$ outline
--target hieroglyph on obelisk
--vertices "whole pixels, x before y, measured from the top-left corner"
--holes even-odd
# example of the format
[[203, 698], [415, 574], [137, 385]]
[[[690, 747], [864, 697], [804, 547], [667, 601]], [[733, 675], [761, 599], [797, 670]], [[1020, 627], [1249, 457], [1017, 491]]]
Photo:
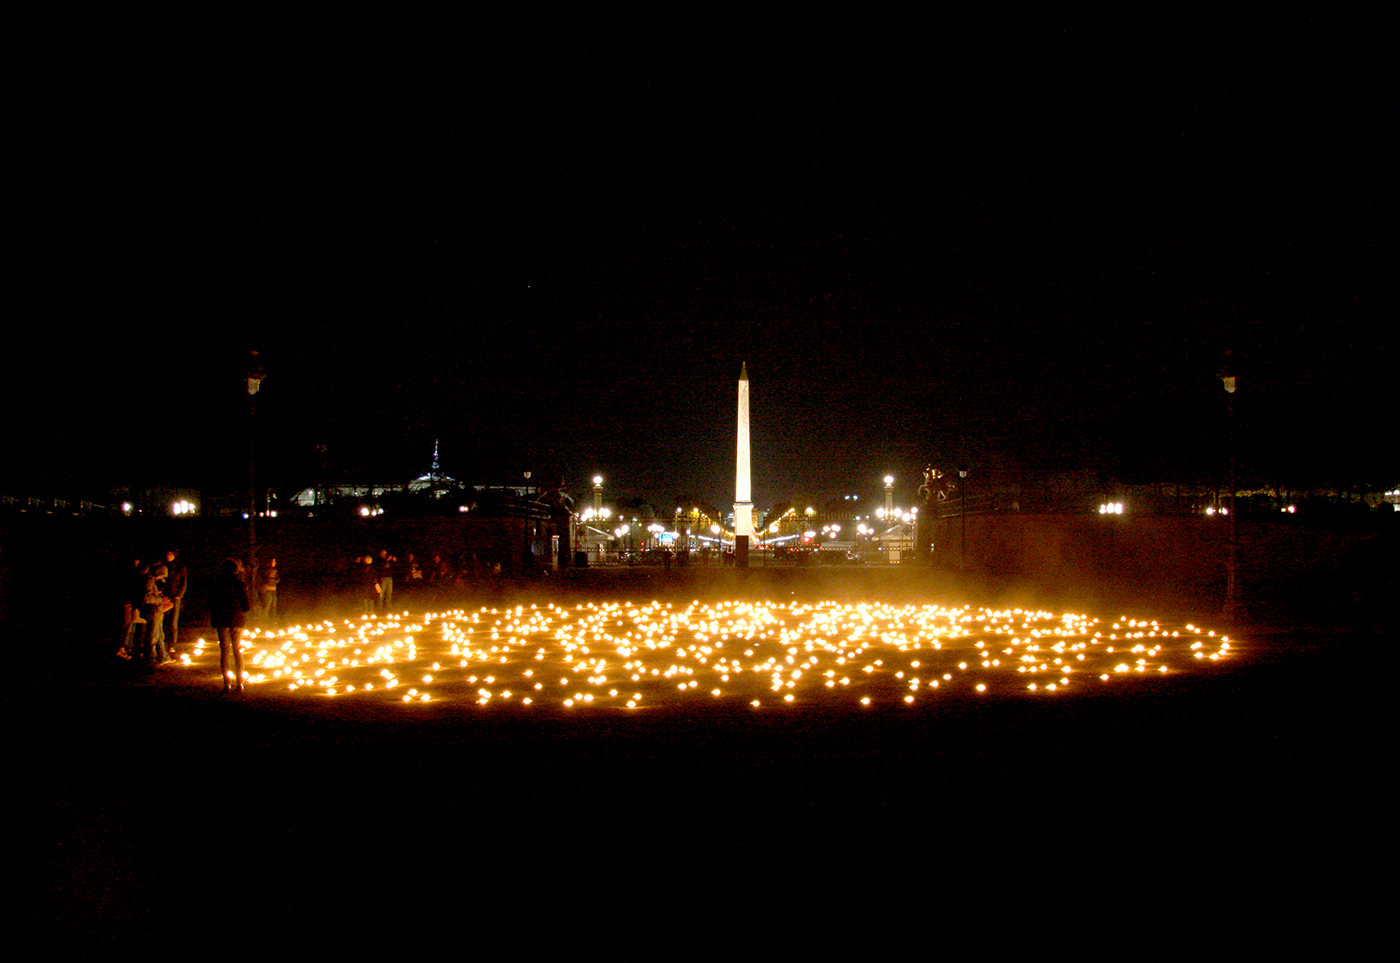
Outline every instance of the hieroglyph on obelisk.
[[745, 362], [742, 366], [738, 386], [738, 412], [736, 466], [736, 490], [734, 510], [734, 522], [736, 541], [736, 565], [747, 566], [749, 542], [753, 533], [750, 473], [749, 394], [749, 383]]

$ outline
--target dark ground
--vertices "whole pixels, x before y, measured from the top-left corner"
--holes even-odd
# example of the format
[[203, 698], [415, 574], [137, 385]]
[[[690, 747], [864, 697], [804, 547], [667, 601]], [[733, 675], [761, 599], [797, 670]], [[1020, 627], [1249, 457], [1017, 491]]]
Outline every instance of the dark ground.
[[245, 952], [260, 946], [389, 947], [400, 951], [569, 948], [669, 955], [702, 944], [767, 953], [798, 945], [853, 944], [869, 952], [971, 939], [990, 950], [1015, 944], [1110, 952], [1201, 940], [1258, 948], [1314, 941], [1342, 953], [1378, 919], [1376, 877], [1388, 868], [1381, 709], [1386, 643], [1337, 630], [1276, 628], [1243, 633], [1239, 659], [1222, 670], [1073, 698], [948, 702], [920, 711], [532, 716], [465, 708], [366, 716], [257, 691], [230, 702], [173, 670], [141, 675], [104, 665], [19, 679], [6, 692], [12, 736], [7, 782], [17, 799], [11, 879], [20, 881], [19, 926], [85, 952], [193, 937], [195, 947]]

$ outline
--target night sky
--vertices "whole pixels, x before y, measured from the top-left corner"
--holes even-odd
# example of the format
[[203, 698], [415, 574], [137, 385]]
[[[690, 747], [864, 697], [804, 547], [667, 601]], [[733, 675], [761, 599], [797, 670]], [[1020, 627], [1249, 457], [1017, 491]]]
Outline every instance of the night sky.
[[577, 493], [597, 471], [617, 494], [732, 502], [734, 386], [742, 360], [752, 376], [755, 502], [875, 491], [880, 475], [966, 460], [981, 472], [1088, 469], [1124, 481], [1205, 481], [1222, 473], [1225, 400], [1218, 375], [1226, 349], [1238, 355], [1241, 471], [1263, 484], [1389, 486], [1400, 480], [1394, 433], [1395, 304], [1389, 175], [1394, 118], [1368, 22], [1227, 23], [1186, 14], [1170, 23], [905, 23], [864, 15], [821, 31], [780, 23], [557, 23], [543, 14], [513, 23], [195, 23], [175, 42], [154, 43], [137, 24], [113, 24], [121, 43], [90, 36], [36, 82], [12, 127], [23, 154], [10, 209], [22, 250], [14, 255], [6, 491], [92, 496], [114, 485], [220, 485], [244, 477], [243, 363], [257, 348], [269, 372], [259, 399], [260, 456], [270, 483], [286, 488], [339, 477], [394, 481], [425, 471], [438, 438], [446, 472], [478, 483], [558, 470]]

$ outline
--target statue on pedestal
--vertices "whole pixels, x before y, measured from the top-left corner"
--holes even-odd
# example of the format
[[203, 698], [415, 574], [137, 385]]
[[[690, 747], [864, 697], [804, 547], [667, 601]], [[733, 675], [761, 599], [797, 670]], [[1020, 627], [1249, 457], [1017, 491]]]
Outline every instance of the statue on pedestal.
[[957, 485], [938, 469], [930, 464], [923, 470], [923, 482], [918, 490], [919, 508], [915, 528], [915, 557], [934, 565], [941, 564], [947, 552], [939, 550], [949, 547], [941, 543], [948, 539], [936, 540], [935, 529], [939, 513], [939, 504], [947, 500], [949, 495], [957, 489]]

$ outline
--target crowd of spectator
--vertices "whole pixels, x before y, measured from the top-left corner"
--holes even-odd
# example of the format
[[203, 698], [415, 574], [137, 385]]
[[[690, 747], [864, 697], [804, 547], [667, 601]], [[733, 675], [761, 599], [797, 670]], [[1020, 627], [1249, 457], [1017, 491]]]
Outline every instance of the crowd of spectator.
[[[501, 591], [502, 569], [500, 562], [483, 563], [474, 552], [455, 557], [436, 553], [424, 559], [409, 551], [401, 558], [384, 548], [349, 558], [333, 572], [298, 573], [293, 607], [304, 611], [329, 604], [349, 614], [382, 614], [410, 607], [427, 608], [458, 604], [470, 596], [486, 598]], [[160, 665], [177, 659], [186, 639], [182, 637], [181, 619], [192, 579], [176, 548], [133, 560], [120, 585], [122, 620], [116, 656], [133, 664]], [[218, 630], [221, 643], [230, 647], [227, 657], [242, 666], [237, 633], [246, 625], [277, 627], [283, 620], [283, 581], [277, 558], [247, 565], [233, 558], [221, 562], [217, 571], [197, 573], [196, 609], [202, 601], [211, 629]], [[225, 679], [236, 689], [241, 681], [241, 667], [226, 668]]]

